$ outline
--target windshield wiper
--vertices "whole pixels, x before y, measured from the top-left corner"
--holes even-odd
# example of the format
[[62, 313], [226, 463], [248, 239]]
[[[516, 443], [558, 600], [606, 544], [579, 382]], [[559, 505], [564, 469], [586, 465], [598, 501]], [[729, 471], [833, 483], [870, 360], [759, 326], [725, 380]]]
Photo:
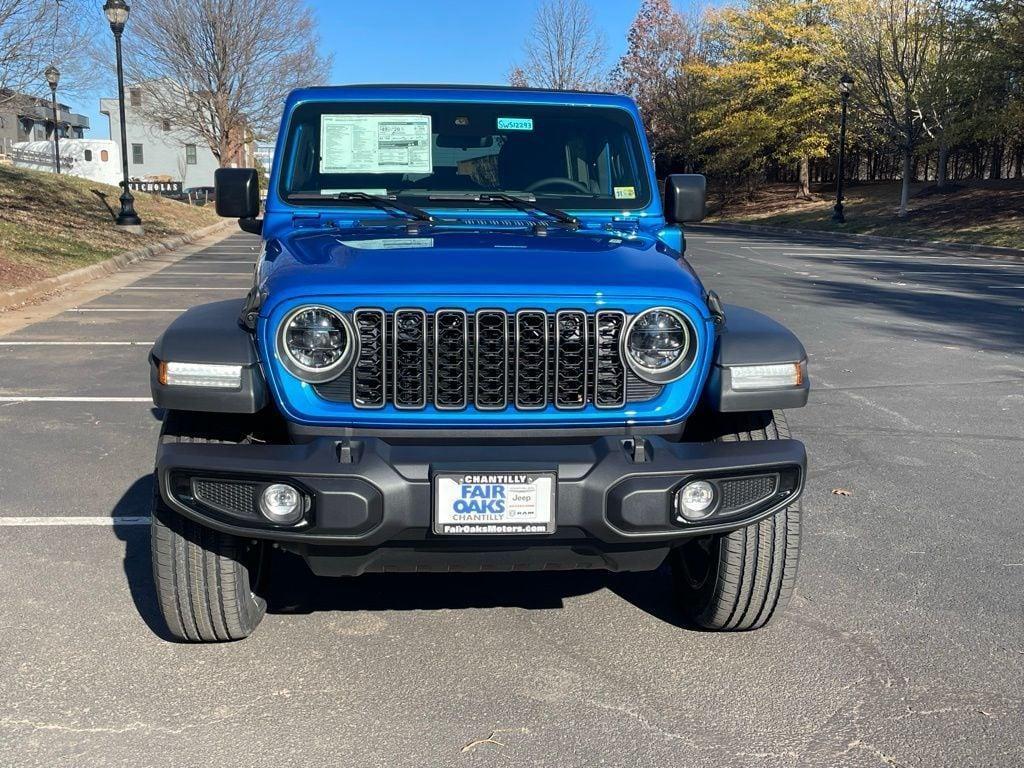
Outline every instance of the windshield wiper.
[[443, 195], [445, 194], [436, 194], [428, 196], [428, 200], [447, 201], [497, 202], [527, 213], [540, 213], [552, 219], [573, 229], [578, 229], [582, 226], [580, 220], [561, 210], [536, 203], [527, 199], [505, 193], [495, 192], [484, 192], [480, 193]]
[[342, 192], [335, 195], [334, 199], [347, 202], [356, 201], [364, 201], [379, 208], [386, 210], [397, 210], [416, 220], [431, 223], [435, 221], [434, 217], [422, 209], [381, 196], [358, 191]]
[[424, 222], [432, 223], [436, 220], [431, 214], [416, 207], [392, 200], [386, 197], [357, 191], [328, 194], [313, 192], [295, 192], [286, 196], [288, 200], [336, 200], [346, 202], [352, 202], [365, 203], [383, 210], [401, 212], [411, 219]]

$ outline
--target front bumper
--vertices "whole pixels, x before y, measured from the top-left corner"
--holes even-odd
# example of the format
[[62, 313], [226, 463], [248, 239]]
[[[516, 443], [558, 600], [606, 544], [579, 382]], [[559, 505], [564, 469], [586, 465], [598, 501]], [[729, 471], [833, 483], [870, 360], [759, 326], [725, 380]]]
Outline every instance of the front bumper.
[[[369, 570], [485, 570], [594, 567], [615, 570], [643, 570], [657, 567], [671, 546], [689, 537], [743, 527], [795, 501], [802, 491], [807, 467], [803, 443], [791, 440], [738, 443], [676, 443], [657, 437], [631, 439], [616, 437], [550, 443], [401, 442], [372, 438], [319, 438], [300, 445], [161, 444], [157, 456], [157, 470], [162, 498], [174, 510], [204, 525], [230, 534], [272, 540], [303, 555], [317, 573], [353, 574]], [[438, 472], [520, 471], [550, 471], [557, 474], [556, 532], [541, 536], [441, 536], [432, 531], [432, 476]], [[294, 526], [274, 526], [258, 515], [203, 502], [195, 492], [197, 480], [232, 483], [290, 482], [309, 497], [306, 519]], [[674, 514], [675, 492], [691, 479], [739, 478], [767, 474], [778, 478], [773, 493], [739, 511], [697, 524], [679, 522]]]

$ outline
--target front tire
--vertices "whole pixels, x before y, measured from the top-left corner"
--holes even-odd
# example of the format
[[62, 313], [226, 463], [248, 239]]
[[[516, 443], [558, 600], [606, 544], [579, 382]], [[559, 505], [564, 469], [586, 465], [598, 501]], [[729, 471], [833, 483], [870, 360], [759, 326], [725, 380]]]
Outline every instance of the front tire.
[[[730, 532], [695, 538], [674, 549], [670, 558], [679, 607], [694, 625], [708, 630], [741, 631], [760, 628], [785, 608], [794, 590], [798, 568], [801, 527], [801, 510], [798, 502], [754, 524]], [[783, 411], [737, 414], [728, 418], [714, 437], [716, 442], [788, 439], [790, 435]]]
[[[266, 561], [263, 543], [222, 533], [205, 527], [176, 513], [165, 504], [156, 486], [151, 521], [151, 554], [157, 601], [170, 633], [178, 640], [193, 642], [222, 642], [245, 638], [255, 630], [265, 614], [266, 602], [258, 593]], [[177, 442], [238, 442], [234, 440], [211, 438], [207, 430], [201, 430], [184, 414], [170, 411], [165, 419], [161, 440]]]

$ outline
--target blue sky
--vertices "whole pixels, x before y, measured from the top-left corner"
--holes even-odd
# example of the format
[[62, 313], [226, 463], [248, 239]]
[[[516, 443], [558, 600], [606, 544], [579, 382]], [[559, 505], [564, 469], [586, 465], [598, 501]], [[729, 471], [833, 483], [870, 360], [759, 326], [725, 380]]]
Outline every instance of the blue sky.
[[[319, 18], [322, 49], [334, 52], [333, 83], [379, 82], [448, 82], [494, 84], [505, 83], [508, 70], [520, 55], [522, 44], [528, 33], [537, 3], [533, 0], [507, 0], [503, 3], [488, 3], [475, 0], [311, 0]], [[589, 0], [609, 45], [609, 67], [624, 50], [626, 33], [641, 0]], [[100, 93], [96, 93], [74, 106], [91, 120], [90, 138], [107, 138], [107, 119], [98, 113]], [[131, 21], [125, 33], [125, 45], [130, 45]]]

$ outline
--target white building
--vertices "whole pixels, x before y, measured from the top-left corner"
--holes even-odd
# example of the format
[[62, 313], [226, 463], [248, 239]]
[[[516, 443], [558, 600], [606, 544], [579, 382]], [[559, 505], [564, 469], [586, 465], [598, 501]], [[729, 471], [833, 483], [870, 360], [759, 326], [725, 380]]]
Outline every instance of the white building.
[[[144, 114], [142, 109], [145, 92], [141, 87], [126, 88], [126, 123], [129, 175], [131, 179], [181, 182], [183, 188], [214, 185], [214, 170], [220, 166], [205, 140], [183, 127], [173, 125], [168, 121], [155, 122]], [[111, 140], [120, 141], [120, 127], [117, 98], [102, 98], [100, 102], [100, 113], [108, 117]]]

